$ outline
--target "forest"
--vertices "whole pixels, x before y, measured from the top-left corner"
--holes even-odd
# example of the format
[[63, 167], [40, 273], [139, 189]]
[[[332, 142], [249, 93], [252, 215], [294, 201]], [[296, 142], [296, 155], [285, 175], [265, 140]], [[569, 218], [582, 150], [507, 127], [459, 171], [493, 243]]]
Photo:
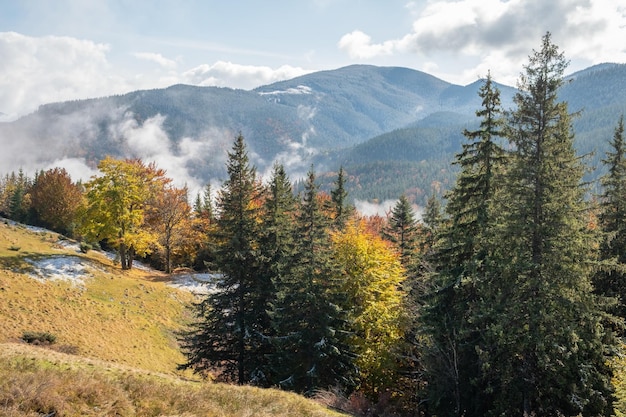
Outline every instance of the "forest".
[[590, 195], [584, 158], [575, 152], [572, 115], [558, 94], [568, 62], [547, 33], [522, 70], [513, 110], [503, 111], [498, 87], [488, 75], [479, 90], [482, 106], [476, 110], [477, 129], [463, 131], [462, 149], [454, 160], [455, 180], [442, 200], [432, 194], [419, 222], [407, 195], [400, 195], [388, 216], [362, 216], [349, 202], [345, 184], [350, 173], [339, 168], [330, 192], [321, 192], [313, 165], [297, 194], [283, 166], [276, 164], [268, 181], [262, 181], [249, 159], [244, 136], [238, 134], [227, 156], [227, 178], [220, 187], [191, 197], [186, 189], [175, 187], [163, 169], [138, 159], [103, 159], [98, 166], [99, 174], [85, 183], [74, 182], [62, 167], [39, 172], [32, 178], [21, 171], [0, 178], [0, 215], [13, 220], [43, 226], [80, 240], [83, 250], [100, 247], [116, 251], [121, 269], [131, 269], [136, 258], [170, 273], [181, 267], [214, 271], [214, 289], [191, 306], [193, 320], [178, 339], [187, 360], [179, 365], [209, 379], [289, 390], [309, 396], [325, 390], [359, 406], [362, 416], [605, 416], [626, 413], [622, 343], [626, 310], [626, 152], [623, 119], [615, 120], [602, 163], [606, 169], [598, 195]]

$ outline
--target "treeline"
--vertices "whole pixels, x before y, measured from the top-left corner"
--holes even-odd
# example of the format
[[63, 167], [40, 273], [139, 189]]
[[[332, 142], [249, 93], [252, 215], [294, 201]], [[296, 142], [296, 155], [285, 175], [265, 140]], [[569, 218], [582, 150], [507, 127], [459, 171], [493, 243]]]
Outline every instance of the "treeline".
[[199, 205], [194, 208], [189, 205], [187, 188], [176, 188], [165, 174], [153, 164], [146, 164], [136, 159], [118, 160], [108, 157], [98, 164], [100, 175], [85, 183], [75, 183], [64, 168], [55, 168], [37, 173], [32, 179], [21, 171], [5, 175], [0, 181], [0, 215], [13, 220], [47, 228], [81, 241], [83, 249], [101, 247], [117, 251], [119, 260], [123, 269], [131, 269], [134, 258], [138, 257], [169, 273], [175, 265], [192, 267], [198, 263], [202, 266], [207, 257], [204, 243], [211, 220], [208, 216], [207, 204], [198, 196]]
[[[603, 416], [626, 411], [624, 379], [618, 368], [626, 307], [626, 152], [623, 119], [618, 120], [603, 163], [602, 193], [591, 200], [583, 178], [587, 168], [575, 151], [571, 116], [566, 102], [557, 100], [567, 62], [547, 33], [522, 72], [513, 111], [503, 112], [498, 88], [488, 75], [479, 93], [483, 105], [475, 112], [480, 123], [476, 130], [464, 130], [464, 144], [454, 163], [459, 173], [443, 204], [431, 195], [420, 223], [416, 221], [408, 196], [402, 195], [387, 218], [361, 216], [347, 203], [346, 172], [341, 168], [329, 193], [321, 192], [313, 168], [297, 194], [282, 165], [276, 165], [268, 182], [263, 184], [249, 160], [243, 136], [239, 135], [227, 157], [228, 178], [212, 199], [210, 188], [189, 206], [186, 190], [173, 187], [163, 171], [139, 161], [106, 159], [99, 164], [101, 175], [84, 184], [73, 184], [63, 169], [39, 173], [32, 182], [20, 173], [7, 176], [2, 181], [0, 211], [10, 217], [28, 219], [73, 233], [87, 242], [100, 242], [117, 249], [123, 268], [131, 268], [134, 256], [158, 256], [167, 269], [174, 265], [204, 265], [216, 272], [212, 291], [193, 306], [194, 320], [179, 337], [187, 361], [179, 366], [217, 380], [290, 390], [309, 395], [329, 390], [347, 399], [335, 405], [366, 415], [466, 416]], [[61, 222], [43, 209], [59, 199], [46, 183], [56, 177], [64, 190], [75, 190], [77, 204]], [[36, 187], [49, 191], [41, 201]]]

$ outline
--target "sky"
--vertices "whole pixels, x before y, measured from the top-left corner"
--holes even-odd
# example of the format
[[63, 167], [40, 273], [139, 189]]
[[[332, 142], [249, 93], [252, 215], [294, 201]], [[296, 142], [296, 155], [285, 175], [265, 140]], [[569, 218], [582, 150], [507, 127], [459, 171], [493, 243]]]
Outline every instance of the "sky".
[[569, 73], [603, 62], [626, 63], [626, 0], [239, 0], [0, 0], [0, 121], [10, 121], [36, 110], [39, 105], [52, 102], [107, 96], [142, 89], [160, 88], [179, 83], [248, 89], [316, 71], [334, 69], [353, 64], [407, 67], [426, 72], [452, 83], [466, 85], [490, 72], [495, 81], [514, 86], [532, 50], [540, 47], [541, 37], [549, 31], [554, 42], [570, 61]]

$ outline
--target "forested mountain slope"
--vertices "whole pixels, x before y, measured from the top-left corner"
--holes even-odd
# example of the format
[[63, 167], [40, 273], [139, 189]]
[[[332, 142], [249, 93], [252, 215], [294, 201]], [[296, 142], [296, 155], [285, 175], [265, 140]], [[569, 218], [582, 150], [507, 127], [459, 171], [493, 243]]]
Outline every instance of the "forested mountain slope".
[[[347, 185], [353, 197], [366, 200], [396, 198], [399, 193], [415, 188], [422, 190], [414, 193], [418, 204], [432, 191], [432, 184], [444, 186], [454, 178], [448, 165], [462, 140], [461, 130], [476, 123], [473, 112], [481, 106], [477, 91], [481, 84], [479, 80], [467, 86], [454, 85], [422, 72], [404, 68], [356, 65], [329, 71], [322, 71], [246, 91], [224, 88], [177, 85], [164, 89], [134, 92], [119, 96], [44, 105], [36, 112], [13, 122], [0, 124], [0, 140], [4, 148], [3, 173], [21, 168], [32, 171], [72, 160], [92, 168], [105, 156], [142, 158], [147, 161], [168, 161], [176, 165], [167, 168], [171, 175], [201, 184], [224, 179], [225, 152], [238, 131], [244, 135], [251, 151], [253, 162], [261, 173], [267, 172], [274, 161], [281, 161], [293, 178], [299, 178], [314, 162], [317, 172], [335, 171], [343, 164], [351, 178]], [[571, 75], [560, 95], [570, 103], [570, 111], [581, 111], [574, 124], [580, 153], [597, 152], [591, 162], [597, 164], [619, 115], [626, 109], [626, 94], [621, 93], [626, 82], [626, 65], [604, 64]], [[502, 92], [503, 108], [510, 109], [515, 88], [498, 85]]]

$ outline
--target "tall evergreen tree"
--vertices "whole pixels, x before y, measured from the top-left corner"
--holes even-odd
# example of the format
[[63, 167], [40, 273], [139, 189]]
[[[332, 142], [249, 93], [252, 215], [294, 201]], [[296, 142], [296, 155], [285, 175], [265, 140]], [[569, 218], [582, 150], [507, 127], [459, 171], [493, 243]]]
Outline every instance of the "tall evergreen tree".
[[602, 162], [609, 168], [607, 172], [601, 179], [603, 190], [600, 203], [599, 225], [604, 235], [600, 250], [600, 256], [603, 261], [616, 262], [619, 267], [599, 271], [594, 278], [596, 293], [617, 298], [619, 302], [617, 313], [621, 318], [626, 318], [626, 274], [620, 271], [626, 263], [626, 143], [624, 139], [624, 123], [623, 116], [621, 116], [615, 129], [613, 138], [610, 142], [610, 148]]
[[258, 370], [263, 367], [265, 344], [264, 339], [269, 321], [267, 316], [270, 282], [257, 282], [262, 278], [256, 275], [259, 263], [258, 256], [259, 184], [256, 178], [256, 169], [250, 165], [243, 137], [240, 133], [228, 155], [227, 170], [229, 177], [225, 182], [218, 196], [217, 207], [219, 214], [215, 236], [218, 246], [215, 252], [216, 265], [222, 275], [215, 284], [217, 290], [196, 306], [198, 320], [182, 338], [183, 349], [188, 359], [182, 368], [190, 368], [198, 372], [220, 369], [224, 378], [242, 384], [252, 381]]
[[481, 343], [475, 347], [479, 357], [483, 392], [492, 395], [488, 415], [577, 415], [590, 416], [611, 414], [610, 372], [605, 354], [614, 346], [602, 326], [604, 312], [599, 299], [593, 295], [590, 279], [596, 241], [588, 225], [588, 207], [583, 198], [585, 190], [581, 185], [584, 167], [574, 151], [571, 121], [566, 102], [558, 102], [557, 95], [567, 63], [547, 33], [543, 38], [541, 49], [530, 56], [519, 83], [520, 92], [515, 96], [516, 109], [511, 116], [509, 138], [515, 148], [502, 195], [494, 212], [501, 213], [495, 256], [498, 262], [498, 271], [487, 276], [480, 297], [483, 302], [475, 316], [481, 316]]
[[348, 192], [345, 188], [345, 182], [346, 182], [344, 169], [341, 167], [338, 174], [334, 189], [331, 192], [331, 197], [332, 207], [334, 214], [334, 224], [339, 229], [343, 229], [345, 226], [347, 221], [354, 212], [354, 207], [348, 204], [347, 201]]
[[410, 203], [405, 195], [402, 194], [392, 209], [389, 217], [387, 226], [383, 231], [383, 237], [392, 243], [396, 248], [400, 255], [400, 260], [405, 269], [409, 270], [414, 270], [417, 255], [418, 255], [419, 232], [415, 215]]
[[316, 182], [315, 174], [311, 169], [306, 180], [304, 193], [296, 223], [298, 244], [293, 267], [289, 276], [283, 280], [276, 305], [274, 319], [279, 342], [279, 356], [276, 360], [281, 387], [310, 395], [316, 390], [339, 386], [349, 389], [353, 386], [355, 373], [353, 353], [350, 346], [347, 318], [341, 287], [340, 271], [332, 256], [332, 244], [329, 233], [331, 219], [325, 215]]
[[504, 152], [496, 140], [503, 135], [503, 123], [499, 91], [489, 75], [479, 91], [483, 107], [475, 113], [481, 120], [479, 130], [463, 132], [467, 140], [454, 162], [461, 167], [455, 185], [447, 195], [448, 201], [446, 208], [448, 219], [440, 233], [440, 240], [436, 256], [437, 271], [434, 282], [437, 292], [423, 320], [428, 323], [433, 343], [429, 348], [427, 368], [431, 375], [430, 394], [435, 409], [445, 413], [457, 415], [481, 415], [483, 398], [473, 380], [479, 371], [476, 367], [477, 361], [474, 345], [478, 336], [471, 318], [479, 292], [478, 285], [483, 279], [488, 265], [490, 232], [493, 228], [492, 200], [496, 191], [496, 185], [503, 168]]
[[275, 347], [281, 345], [277, 341], [276, 325], [275, 321], [280, 319], [280, 314], [274, 312], [277, 307], [276, 292], [283, 291], [288, 291], [292, 289], [285, 286], [285, 282], [289, 282], [295, 254], [295, 226], [297, 202], [293, 192], [291, 183], [282, 165], [278, 164], [274, 166], [271, 178], [262, 207], [262, 226], [259, 249], [261, 264], [258, 273], [261, 278], [257, 281], [266, 285], [270, 282], [271, 296], [269, 300], [269, 321], [268, 331], [265, 335], [267, 341], [272, 341], [267, 345], [266, 358], [266, 367], [262, 370], [264, 378], [272, 385], [278, 385], [277, 376], [280, 372], [275, 370], [280, 367], [280, 353], [276, 353]]

